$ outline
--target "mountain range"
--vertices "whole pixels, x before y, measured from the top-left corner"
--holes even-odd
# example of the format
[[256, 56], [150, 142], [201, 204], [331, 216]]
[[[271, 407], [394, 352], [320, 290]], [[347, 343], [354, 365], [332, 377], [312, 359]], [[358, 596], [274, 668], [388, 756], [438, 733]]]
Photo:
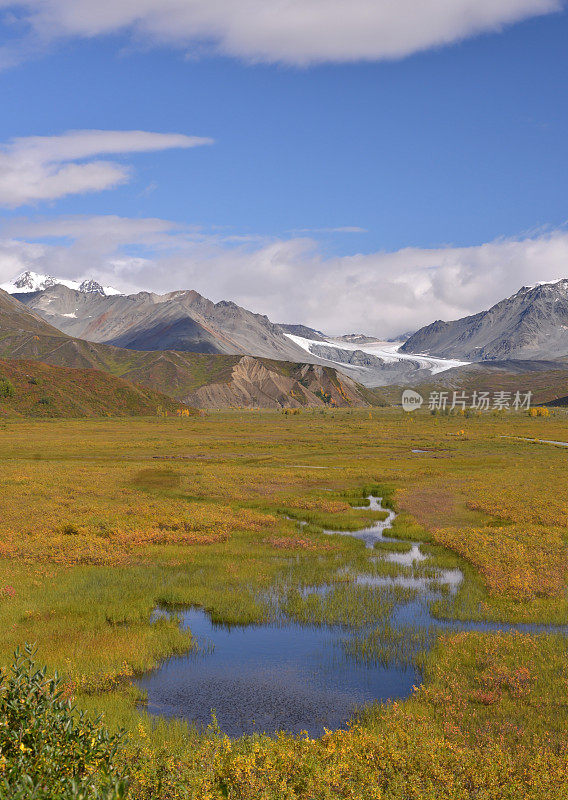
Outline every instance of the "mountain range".
[[27, 272], [4, 286], [11, 294], [0, 292], [0, 357], [32, 358], [58, 365], [100, 369], [201, 407], [315, 405], [328, 403], [358, 405], [376, 402], [379, 395], [362, 388], [395, 385], [453, 384], [461, 376], [478, 379], [482, 372], [518, 374], [563, 369], [568, 356], [568, 279], [524, 287], [488, 310], [452, 322], [437, 321], [409, 335], [406, 341], [381, 341], [361, 333], [331, 336], [302, 324], [274, 323], [266, 316], [249, 311], [230, 301], [213, 302], [192, 290], [180, 290], [161, 295], [150, 292], [124, 293], [91, 280], [73, 281]]
[[281, 408], [363, 406], [376, 402], [372, 394], [335, 369], [317, 364], [273, 360], [245, 355], [203, 354], [168, 350], [137, 351], [71, 337], [51, 325], [37, 313], [23, 304], [14, 296], [0, 290], [0, 359], [21, 359], [84, 370], [96, 370], [164, 394], [187, 405], [204, 408], [248, 407]]
[[414, 333], [401, 347], [400, 352], [408, 354], [425, 354], [441, 358], [454, 358], [477, 362], [509, 359], [532, 360], [562, 360], [568, 358], [568, 278], [550, 282], [544, 282], [531, 286], [525, 286], [512, 296], [497, 303], [488, 310], [450, 322], [438, 320]]
[[293, 361], [305, 358], [305, 353], [287, 337], [279, 326], [274, 324], [265, 316], [248, 311], [229, 301], [214, 303], [194, 291], [178, 291], [160, 295], [148, 292], [125, 295], [89, 280], [73, 285], [71, 281], [63, 282], [55, 278], [26, 273], [11, 284], [17, 289], [10, 294], [63, 333], [92, 342], [111, 344], [120, 347], [146, 351], [171, 349], [199, 353], [252, 355]]
[[180, 352], [232, 355], [251, 355], [275, 360], [319, 364], [340, 369], [354, 380], [370, 387], [385, 385], [399, 380], [414, 381], [422, 379], [437, 371], [459, 365], [460, 361], [421, 358], [398, 353], [400, 342], [378, 342], [372, 337], [357, 333], [335, 338], [303, 325], [275, 324], [264, 315], [251, 312], [230, 301], [213, 302], [192, 290], [180, 290], [161, 295], [147, 291], [128, 295], [90, 280], [78, 282], [27, 272], [2, 287], [58, 330], [72, 337], [139, 351], [174, 350]]

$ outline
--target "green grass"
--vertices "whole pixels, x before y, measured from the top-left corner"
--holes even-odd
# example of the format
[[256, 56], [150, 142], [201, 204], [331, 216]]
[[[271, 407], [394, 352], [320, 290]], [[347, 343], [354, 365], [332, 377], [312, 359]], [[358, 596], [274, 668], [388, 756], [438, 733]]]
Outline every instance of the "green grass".
[[349, 638], [344, 640], [343, 647], [348, 655], [358, 661], [370, 666], [390, 667], [395, 666], [404, 668], [413, 667], [423, 668], [427, 662], [427, 653], [435, 643], [436, 633], [428, 629], [409, 626], [393, 627], [388, 623], [363, 636]]
[[431, 534], [426, 528], [415, 521], [409, 513], [403, 511], [397, 515], [393, 522], [389, 535], [402, 540], [408, 540], [424, 542], [431, 542], [432, 538]]

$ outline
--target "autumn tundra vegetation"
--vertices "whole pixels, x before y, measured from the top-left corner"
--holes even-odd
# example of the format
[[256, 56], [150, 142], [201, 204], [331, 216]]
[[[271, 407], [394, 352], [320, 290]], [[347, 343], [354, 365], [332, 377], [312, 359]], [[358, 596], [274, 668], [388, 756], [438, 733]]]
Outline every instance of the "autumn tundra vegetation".
[[[468, 417], [382, 409], [330, 409], [290, 414], [248, 411], [148, 418], [6, 420], [0, 423], [0, 664], [0, 797], [162, 800], [329, 800], [343, 798], [378, 800], [561, 799], [568, 797], [568, 641], [561, 626], [567, 624], [568, 511], [567, 448], [547, 443], [568, 441], [568, 419], [560, 408], [548, 416], [506, 412]], [[348, 645], [362, 658], [382, 663], [412, 661], [421, 676], [408, 699], [360, 708], [349, 723], [318, 738], [284, 732], [228, 738], [214, 718], [206, 729], [149, 714], [133, 679], [169, 657], [200, 647], [190, 631], [180, 626], [174, 610], [194, 605], [205, 609], [214, 621], [242, 625], [289, 619], [306, 625], [343, 625], [353, 633]], [[427, 571], [435, 566], [461, 568], [464, 579], [456, 593], [441, 593], [430, 610], [439, 619], [495, 623], [484, 630], [404, 631], [393, 628], [389, 615], [403, 588], [381, 591], [347, 580], [348, 574], [434, 576]], [[323, 531], [356, 531], [386, 516], [368, 505], [369, 493], [397, 512], [392, 533], [399, 541], [370, 549], [354, 538]], [[387, 551], [405, 553], [416, 540], [431, 558], [410, 568], [376, 557]], [[326, 585], [331, 591], [306, 595], [306, 588]], [[175, 613], [156, 616], [159, 606]]]

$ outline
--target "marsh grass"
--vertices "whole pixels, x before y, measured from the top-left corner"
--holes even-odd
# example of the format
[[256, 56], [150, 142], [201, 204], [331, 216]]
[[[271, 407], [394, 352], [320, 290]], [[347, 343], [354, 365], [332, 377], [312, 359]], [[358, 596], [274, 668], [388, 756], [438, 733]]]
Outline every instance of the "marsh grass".
[[391, 614], [396, 601], [388, 590], [378, 591], [371, 587], [348, 584], [341, 584], [332, 587], [326, 594], [315, 592], [306, 595], [294, 588], [289, 591], [282, 604], [282, 611], [289, 619], [303, 624], [320, 625], [340, 625], [354, 628], [366, 626], [376, 620], [384, 620]]
[[378, 665], [383, 667], [416, 668], [423, 669], [425, 665], [428, 651], [432, 648], [437, 635], [435, 630], [408, 626], [393, 627], [388, 622], [363, 636], [351, 637], [342, 641], [342, 645], [345, 652], [352, 658], [368, 665]]
[[367, 571], [371, 576], [396, 578], [401, 577], [413, 577], [413, 568], [379, 557], [374, 559], [369, 566]]
[[389, 535], [402, 540], [408, 540], [424, 542], [432, 542], [432, 534], [423, 526], [417, 523], [408, 512], [401, 511], [394, 519]]
[[[271, 619], [270, 595], [284, 596], [289, 617], [310, 624], [339, 624], [361, 633], [364, 620], [376, 620], [376, 636], [360, 649], [370, 657], [402, 659], [414, 642], [386, 634], [392, 606], [410, 597], [398, 586], [390, 594], [354, 584], [346, 575], [417, 576], [435, 582], [438, 569], [461, 568], [465, 578], [455, 594], [437, 598], [431, 610], [442, 618], [504, 621], [565, 622], [568, 618], [564, 566], [567, 562], [568, 496], [565, 449], [536, 447], [506, 436], [566, 440], [566, 418], [491, 417], [471, 419], [406, 415], [388, 409], [374, 413], [332, 411], [289, 418], [276, 414], [217, 413], [204, 418], [129, 420], [5, 421], [0, 442], [0, 609], [2, 620], [0, 659], [6, 665], [18, 643], [36, 641], [42, 663], [59, 669], [85, 709], [105, 711], [109, 726], [126, 725], [131, 742], [123, 757], [135, 766], [132, 793], [136, 800], [163, 800], [172, 798], [262, 800], [365, 797], [383, 800], [480, 797], [564, 800], [567, 775], [563, 743], [568, 735], [567, 711], [560, 699], [568, 693], [566, 639], [552, 636], [461, 634], [440, 637], [426, 661], [424, 685], [405, 703], [367, 708], [348, 730], [331, 733], [314, 743], [301, 737], [251, 737], [229, 743], [214, 726], [203, 734], [182, 723], [156, 720], [137, 708], [141, 698], [129, 684], [132, 676], [194, 646], [193, 637], [172, 619], [153, 619], [155, 607], [203, 606], [218, 623], [247, 624]], [[399, 511], [391, 534], [402, 541], [419, 540], [431, 559], [407, 571], [348, 536], [327, 536], [322, 530], [359, 530], [383, 515], [353, 508], [368, 494], [382, 497], [384, 507]], [[271, 545], [301, 536], [310, 541], [310, 549]], [[436, 451], [436, 458], [415, 458], [410, 450], [417, 444]], [[304, 588], [331, 586], [324, 596]], [[67, 524], [78, 533], [63, 534]]]
[[293, 520], [306, 522], [314, 528], [320, 530], [355, 531], [370, 527], [379, 521], [384, 521], [388, 516], [388, 511], [370, 510], [348, 510], [333, 514], [316, 511], [288, 508], [277, 508], [276, 513]]

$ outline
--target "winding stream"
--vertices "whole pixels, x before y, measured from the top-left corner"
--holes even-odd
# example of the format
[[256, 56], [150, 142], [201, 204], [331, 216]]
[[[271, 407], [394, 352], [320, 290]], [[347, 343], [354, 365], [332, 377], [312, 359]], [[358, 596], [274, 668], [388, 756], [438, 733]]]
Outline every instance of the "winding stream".
[[[204, 610], [192, 607], [180, 615], [182, 626], [191, 630], [199, 645], [198, 651], [167, 659], [158, 669], [140, 678], [136, 685], [146, 693], [148, 711], [162, 716], [182, 718], [201, 727], [210, 724], [214, 710], [221, 730], [231, 736], [263, 731], [270, 733], [285, 730], [294, 733], [305, 731], [312, 737], [346, 725], [358, 707], [374, 702], [406, 698], [421, 680], [421, 675], [413, 660], [364, 658], [356, 648], [360, 638], [380, 630], [376, 619], [367, 627], [349, 631], [345, 626], [320, 626], [299, 624], [284, 618], [274, 623], [232, 627], [214, 624]], [[430, 646], [437, 630], [517, 630], [525, 632], [552, 630], [552, 626], [445, 621], [433, 618], [430, 612], [430, 601], [440, 596], [441, 589], [452, 596], [464, 578], [460, 570], [435, 570], [435, 580], [414, 574], [412, 568], [429, 558], [421, 551], [419, 542], [412, 542], [409, 552], [378, 551], [376, 558], [398, 564], [406, 574], [390, 576], [361, 573], [346, 575], [351, 585], [375, 588], [379, 591], [392, 591], [393, 587], [410, 590], [410, 601], [403, 593], [385, 622], [394, 636], [410, 629], [425, 632], [424, 648]], [[370, 550], [378, 542], [399, 542], [384, 535], [392, 526], [395, 513], [382, 507], [380, 498], [371, 496], [369, 509], [389, 511], [387, 518], [365, 529], [353, 532], [325, 531], [329, 534], [350, 535], [364, 542]], [[312, 594], [320, 597], [334, 588], [333, 584], [302, 589], [302, 597]]]

